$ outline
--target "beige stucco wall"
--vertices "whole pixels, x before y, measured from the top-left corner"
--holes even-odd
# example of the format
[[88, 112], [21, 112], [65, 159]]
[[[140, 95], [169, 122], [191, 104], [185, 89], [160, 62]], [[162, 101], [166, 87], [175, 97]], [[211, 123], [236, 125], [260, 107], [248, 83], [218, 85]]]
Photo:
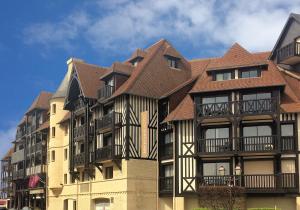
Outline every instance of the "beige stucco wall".
[[173, 198], [171, 197], [160, 197], [158, 200], [158, 210], [173, 210]]

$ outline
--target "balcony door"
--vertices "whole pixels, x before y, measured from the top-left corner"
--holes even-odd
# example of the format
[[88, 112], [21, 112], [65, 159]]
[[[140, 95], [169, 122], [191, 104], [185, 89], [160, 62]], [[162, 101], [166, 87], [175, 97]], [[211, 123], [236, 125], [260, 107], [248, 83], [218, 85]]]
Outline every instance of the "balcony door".
[[205, 152], [221, 152], [228, 151], [230, 148], [229, 132], [229, 128], [227, 127], [221, 127], [219, 128], [209, 128], [205, 130], [204, 135], [204, 139], [201, 146], [202, 146], [205, 148]]
[[225, 185], [229, 184], [230, 180], [230, 176], [229, 178], [230, 172], [230, 164], [231, 163], [223, 161], [225, 162], [215, 162], [203, 163], [203, 176], [200, 182], [201, 182], [202, 185]]
[[259, 126], [244, 126], [243, 129], [243, 137], [241, 137], [242, 152], [243, 151], [253, 152], [258, 151], [270, 151], [275, 149], [275, 138], [272, 134], [272, 129], [270, 125], [261, 125]]

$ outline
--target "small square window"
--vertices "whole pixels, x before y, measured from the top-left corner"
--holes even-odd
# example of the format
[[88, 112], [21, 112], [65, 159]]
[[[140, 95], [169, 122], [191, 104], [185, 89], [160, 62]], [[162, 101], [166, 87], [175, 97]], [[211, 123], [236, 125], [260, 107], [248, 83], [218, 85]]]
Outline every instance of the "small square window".
[[105, 170], [105, 179], [112, 179], [113, 177], [113, 167], [112, 166], [110, 167], [106, 167]]
[[248, 78], [259, 77], [260, 75], [260, 70], [256, 69], [251, 69], [247, 70], [240, 70], [240, 74], [239, 74], [240, 76], [238, 77], [243, 78]]
[[215, 81], [219, 81], [230, 80], [232, 79], [232, 72], [218, 72], [220, 73], [216, 73], [215, 77]]
[[64, 160], [67, 160], [68, 158], [68, 149], [64, 149]]
[[171, 57], [167, 57], [169, 67], [174, 68], [178, 68], [178, 58]]

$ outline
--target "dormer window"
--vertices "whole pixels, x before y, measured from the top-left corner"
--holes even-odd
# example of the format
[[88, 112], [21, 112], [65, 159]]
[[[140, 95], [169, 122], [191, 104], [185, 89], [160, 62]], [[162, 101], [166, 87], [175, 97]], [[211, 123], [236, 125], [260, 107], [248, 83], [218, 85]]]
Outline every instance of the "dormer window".
[[244, 70], [239, 70], [239, 78], [247, 78], [260, 77], [261, 75], [261, 71], [258, 69], [248, 69]]
[[169, 55], [167, 58], [169, 67], [174, 68], [178, 68], [178, 59], [173, 57], [169, 57]]
[[220, 81], [229, 80], [233, 79], [233, 72], [229, 71], [225, 71], [227, 72], [218, 72], [214, 74], [214, 76], [213, 80], [216, 81]]
[[131, 64], [136, 67], [138, 64], [138, 63], [142, 61], [144, 59], [141, 57], [137, 57], [129, 62], [131, 63]]

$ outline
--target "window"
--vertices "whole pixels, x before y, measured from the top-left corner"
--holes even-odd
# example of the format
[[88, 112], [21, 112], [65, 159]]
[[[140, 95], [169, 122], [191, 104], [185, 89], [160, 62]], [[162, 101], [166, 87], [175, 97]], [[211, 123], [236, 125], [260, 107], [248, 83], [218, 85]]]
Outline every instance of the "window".
[[210, 128], [205, 130], [205, 139], [209, 139], [224, 138], [229, 138], [229, 128]]
[[215, 97], [205, 97], [202, 99], [202, 103], [204, 104], [217, 103], [228, 102], [228, 96], [219, 96]]
[[267, 92], [265, 93], [259, 93], [247, 94], [243, 95], [243, 100], [255, 100], [266, 99], [270, 99], [271, 97], [271, 93]]
[[295, 160], [289, 159], [285, 160], [281, 160], [281, 172], [284, 173], [295, 173], [296, 171], [296, 167]]
[[272, 135], [272, 131], [271, 126], [267, 125], [263, 125], [261, 126], [249, 126], [243, 127], [243, 135], [244, 137], [259, 136], [270, 136]]
[[232, 79], [232, 74], [233, 76], [232, 72], [218, 72], [220, 73], [216, 73], [215, 76], [214, 80], [217, 81], [221, 81], [228, 80]]
[[52, 138], [55, 138], [55, 127], [52, 127]]
[[171, 164], [167, 164], [169, 165], [164, 165], [163, 168], [163, 177], [172, 177], [173, 175], [173, 165]]
[[250, 69], [248, 70], [240, 70], [240, 72], [239, 77], [242, 78], [247, 78], [260, 77], [260, 70], [256, 69]]
[[52, 104], [52, 114], [56, 114], [56, 104]]
[[178, 59], [173, 57], [169, 57], [169, 55], [167, 58], [168, 62], [168, 66], [172, 68], [178, 68]]
[[112, 179], [113, 177], [113, 166], [109, 167], [106, 167], [105, 170], [105, 179]]
[[55, 150], [52, 150], [51, 155], [51, 160], [54, 161], [55, 161]]
[[82, 144], [84, 143], [80, 144], [80, 153], [84, 153], [84, 144]]
[[64, 127], [64, 133], [66, 137], [68, 134], [69, 127], [67, 123]]
[[64, 160], [67, 160], [68, 158], [68, 149], [64, 149]]
[[67, 174], [64, 174], [64, 184], [67, 184]]
[[112, 145], [112, 134], [110, 133], [108, 134], [104, 134], [103, 139], [103, 147], [109, 146]]
[[164, 134], [163, 145], [164, 143], [163, 148], [162, 152], [163, 152], [162, 156], [165, 157], [169, 157], [173, 156], [173, 133], [171, 132], [169, 132]]
[[229, 162], [216, 162], [212, 163], [204, 163], [203, 166], [203, 176], [219, 176], [223, 174], [220, 174], [220, 168], [224, 168], [224, 175], [230, 175], [230, 166]]
[[281, 136], [294, 136], [294, 128], [293, 124], [282, 124], [281, 127]]
[[162, 103], [162, 108], [161, 106], [162, 114], [162, 119], [163, 117], [162, 121], [166, 116], [167, 118], [167, 116], [169, 113], [169, 103], [166, 101]]

